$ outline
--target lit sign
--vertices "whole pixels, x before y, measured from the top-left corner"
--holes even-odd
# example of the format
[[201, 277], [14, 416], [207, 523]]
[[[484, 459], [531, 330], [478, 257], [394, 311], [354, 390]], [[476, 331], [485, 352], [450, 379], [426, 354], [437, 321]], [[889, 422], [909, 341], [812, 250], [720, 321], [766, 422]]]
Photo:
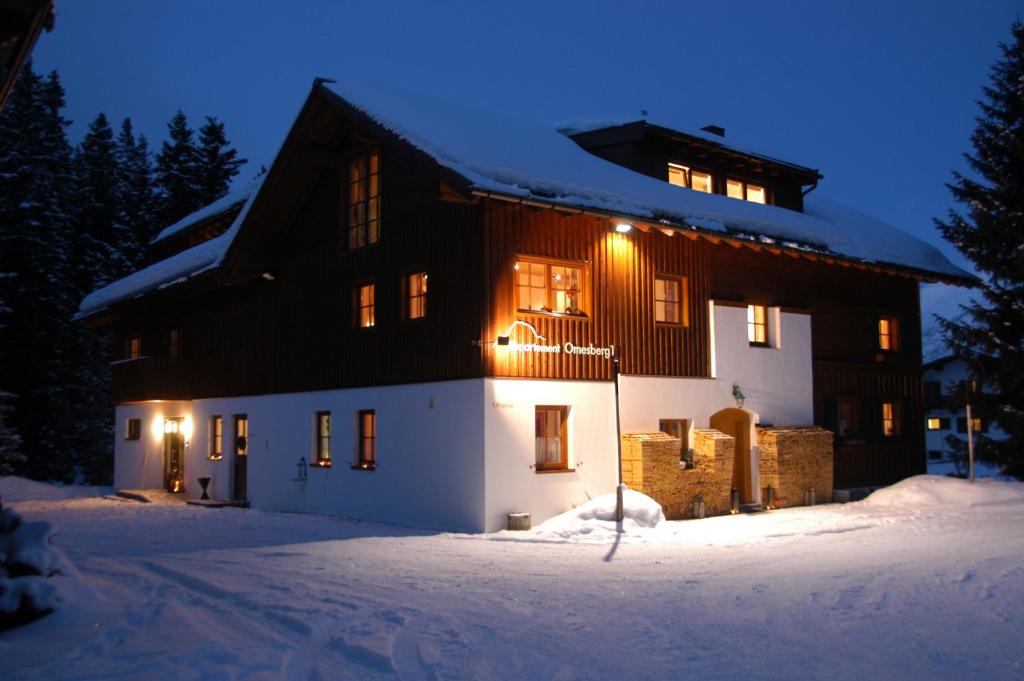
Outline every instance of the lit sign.
[[[532, 324], [521, 320], [515, 320], [505, 333], [494, 342], [496, 346], [506, 348], [510, 351], [522, 353], [553, 354], [562, 354], [582, 356], [595, 356], [609, 359], [615, 356], [615, 347], [613, 343], [607, 346], [595, 346], [591, 343], [586, 346], [579, 346], [567, 341], [561, 345], [535, 342], [547, 340], [544, 336], [540, 335]], [[521, 343], [510, 340], [511, 333], [516, 326], [526, 327], [533, 335], [533, 342]]]

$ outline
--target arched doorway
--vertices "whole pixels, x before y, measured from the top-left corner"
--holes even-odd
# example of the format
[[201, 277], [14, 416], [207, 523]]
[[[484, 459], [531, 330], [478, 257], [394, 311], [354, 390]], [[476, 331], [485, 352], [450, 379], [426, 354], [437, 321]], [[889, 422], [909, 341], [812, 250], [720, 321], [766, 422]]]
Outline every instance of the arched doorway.
[[735, 441], [735, 453], [733, 465], [732, 487], [739, 491], [741, 503], [753, 503], [757, 501], [754, 492], [754, 474], [752, 470], [751, 453], [751, 437], [752, 427], [755, 416], [753, 412], [737, 408], [726, 408], [710, 416], [710, 427], [733, 437]]

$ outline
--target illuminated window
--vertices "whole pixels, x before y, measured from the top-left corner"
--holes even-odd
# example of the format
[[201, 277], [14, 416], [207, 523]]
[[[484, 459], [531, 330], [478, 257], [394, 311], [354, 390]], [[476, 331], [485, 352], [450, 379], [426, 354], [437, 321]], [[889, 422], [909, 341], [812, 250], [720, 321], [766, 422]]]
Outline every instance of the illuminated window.
[[356, 295], [358, 306], [357, 322], [359, 327], [366, 328], [375, 326], [375, 288], [374, 284], [365, 284], [358, 286]]
[[427, 281], [428, 277], [425, 272], [418, 272], [408, 276], [406, 285], [408, 297], [407, 303], [408, 319], [419, 319], [425, 317], [427, 313]]
[[765, 187], [730, 178], [726, 181], [727, 196], [748, 201], [762, 204], [766, 204], [766, 192]]
[[331, 466], [331, 413], [328, 411], [321, 411], [316, 413], [316, 419], [317, 439], [314, 465], [323, 466]]
[[126, 348], [126, 355], [127, 359], [139, 359], [141, 356], [141, 345], [142, 341], [141, 336], [135, 335], [137, 336], [132, 336], [127, 339]]
[[659, 430], [680, 440], [680, 462], [692, 467], [693, 460], [688, 441], [689, 425], [689, 419], [659, 419]]
[[379, 152], [372, 152], [352, 160], [349, 165], [348, 240], [348, 248], [354, 249], [378, 242], [380, 234]]
[[878, 346], [880, 350], [887, 351], [896, 351], [898, 348], [898, 320], [894, 317], [881, 317], [878, 321], [877, 336], [878, 334]]
[[583, 307], [585, 272], [584, 266], [556, 261], [536, 261], [521, 259], [515, 263], [516, 301], [516, 309], [575, 315], [585, 315]]
[[141, 419], [134, 418], [126, 420], [125, 440], [139, 440], [141, 437]]
[[747, 310], [747, 317], [748, 339], [751, 345], [768, 345], [767, 320], [767, 308], [763, 305], [748, 305]]
[[[982, 433], [987, 431], [987, 423], [980, 418], [971, 418], [971, 428], [973, 433]], [[967, 432], [967, 419], [964, 417], [957, 417], [957, 431], [962, 434]]]
[[169, 357], [172, 359], [180, 359], [182, 356], [182, 333], [180, 328], [171, 328], [169, 335]]
[[688, 324], [688, 318], [686, 300], [686, 279], [682, 278], [665, 276], [655, 276], [655, 321], [660, 323], [673, 324]]
[[212, 415], [210, 421], [208, 458], [215, 460], [223, 459], [223, 418], [219, 415]]
[[367, 470], [375, 470], [376, 438], [376, 422], [374, 410], [359, 410], [358, 415], [358, 456], [356, 468]]
[[895, 437], [900, 435], [899, 410], [899, 404], [895, 402], [882, 402], [882, 433], [884, 437]]
[[535, 471], [556, 470], [564, 470], [568, 469], [567, 444], [567, 418], [568, 406], [537, 406], [535, 410]]
[[674, 163], [668, 163], [668, 180], [671, 184], [707, 193], [713, 193], [713, 179], [710, 174], [702, 171], [693, 170], [687, 166]]
[[941, 418], [935, 418], [931, 417], [926, 419], [926, 426], [928, 430], [941, 430]]

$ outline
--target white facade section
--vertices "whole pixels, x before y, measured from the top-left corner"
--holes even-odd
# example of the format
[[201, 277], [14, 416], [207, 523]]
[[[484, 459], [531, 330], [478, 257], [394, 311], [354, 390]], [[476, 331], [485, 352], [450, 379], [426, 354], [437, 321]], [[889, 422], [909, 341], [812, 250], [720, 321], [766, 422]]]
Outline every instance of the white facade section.
[[[247, 500], [255, 507], [269, 510], [335, 514], [395, 523], [487, 532], [505, 528], [508, 512], [531, 512], [535, 524], [614, 489], [618, 479], [614, 384], [609, 382], [487, 378], [456, 381], [287, 394], [118, 405], [119, 435], [116, 449], [115, 484], [121, 488], [157, 488], [163, 486], [163, 419], [181, 417], [187, 445], [184, 468], [185, 491], [191, 497], [200, 497], [199, 477], [210, 477], [209, 494], [215, 500], [235, 499], [235, 416], [244, 414], [248, 419]], [[739, 385], [754, 419], [781, 425], [807, 425], [813, 422], [810, 316], [776, 310], [769, 315], [771, 347], [751, 346], [747, 339], [745, 307], [711, 306], [717, 378], [622, 377], [620, 383], [621, 431], [658, 431], [660, 419], [688, 419], [693, 427], [707, 427], [712, 413], [735, 405], [733, 385]], [[536, 407], [566, 406], [567, 471], [538, 472], [536, 468]], [[376, 411], [376, 470], [357, 470], [358, 411], [369, 409]], [[331, 467], [312, 466], [316, 458], [316, 413], [331, 412]], [[211, 418], [216, 415], [222, 418], [222, 459], [210, 459]], [[142, 419], [141, 439], [134, 441], [122, 439], [128, 418]], [[757, 461], [756, 437], [751, 436], [751, 457]], [[300, 459], [305, 459], [307, 476], [300, 476]]]
[[[560, 381], [517, 379], [485, 379], [486, 532], [506, 528], [506, 514], [513, 512], [531, 512], [534, 524], [561, 513], [594, 497], [612, 491], [618, 480], [615, 417], [614, 385], [608, 382]], [[538, 473], [535, 468], [536, 454], [535, 408], [539, 406], [567, 406], [568, 471]]]
[[[164, 423], [167, 418], [183, 418], [182, 428], [187, 441], [194, 426], [191, 416], [192, 402], [180, 402], [165, 401], [158, 402], [125, 404], [117, 405], [115, 411], [115, 447], [114, 486], [120, 489], [150, 489], [161, 488], [164, 484]], [[136, 440], [126, 439], [129, 419], [140, 419], [140, 437]]]

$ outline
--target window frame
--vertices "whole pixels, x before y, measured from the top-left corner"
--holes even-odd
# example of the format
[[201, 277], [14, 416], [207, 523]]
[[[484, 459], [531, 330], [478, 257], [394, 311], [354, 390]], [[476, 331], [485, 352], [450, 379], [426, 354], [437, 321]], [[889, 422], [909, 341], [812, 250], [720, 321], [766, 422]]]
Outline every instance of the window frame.
[[[714, 194], [716, 182], [714, 173], [708, 170], [673, 161], [668, 161], [666, 168], [666, 180], [674, 186], [685, 188], [703, 193]], [[708, 190], [694, 189], [693, 184], [693, 173], [696, 172], [707, 177], [708, 181]], [[672, 181], [672, 168], [682, 171], [685, 184], [679, 184]]]
[[223, 416], [219, 414], [210, 415], [209, 422], [208, 451], [207, 458], [210, 460], [223, 460]]
[[168, 357], [171, 359], [183, 359], [183, 333], [181, 327], [170, 327], [168, 337]]
[[[771, 194], [768, 186], [760, 181], [756, 182], [734, 176], [726, 176], [725, 185], [725, 196], [761, 205], [771, 205]], [[762, 202], [753, 201], [749, 197], [748, 189], [750, 186], [757, 187], [762, 190], [764, 201]], [[741, 191], [741, 196], [731, 196], [729, 193], [729, 186], [730, 182], [739, 183]]]
[[[428, 285], [429, 273], [424, 269], [411, 272], [403, 276], [405, 309], [405, 319], [409, 321], [415, 321], [425, 319], [428, 314]], [[415, 277], [422, 277], [420, 292], [417, 296], [413, 294], [413, 285]], [[413, 316], [414, 304], [418, 298], [420, 306], [420, 314]]]
[[[371, 329], [376, 327], [376, 287], [375, 282], [368, 280], [355, 284], [354, 291], [354, 324], [357, 329]], [[362, 293], [364, 289], [369, 289], [371, 299], [369, 305], [363, 305], [363, 300]], [[369, 310], [369, 324], [364, 324], [363, 313], [364, 309]]]
[[141, 418], [128, 418], [126, 419], [124, 440], [129, 441], [136, 441], [141, 440]]
[[[762, 303], [748, 303], [746, 307], [747, 311], [747, 338], [748, 342], [751, 347], [771, 347], [771, 337], [769, 309], [769, 305]], [[756, 310], [763, 310], [763, 321], [759, 324], [756, 318]], [[757, 329], [762, 327], [764, 340], [757, 340]]]
[[[352, 156], [347, 161], [346, 166], [345, 191], [346, 203], [345, 237], [344, 242], [347, 251], [359, 250], [379, 243], [381, 236], [381, 154], [379, 148], [373, 148]], [[358, 164], [363, 175], [357, 178], [356, 170]], [[356, 188], [361, 182], [364, 186], [363, 190], [357, 192]]]
[[[684, 276], [664, 273], [655, 273], [653, 291], [654, 301], [654, 318], [656, 325], [661, 325], [669, 327], [689, 327], [689, 303], [688, 278]], [[676, 302], [678, 306], [679, 321], [673, 322], [658, 319], [658, 302], [668, 303], [667, 299], [660, 301], [657, 296], [658, 280], [667, 282], [671, 281], [677, 284], [679, 298]]]
[[125, 354], [126, 359], [131, 360], [140, 359], [142, 356], [142, 334], [132, 334], [126, 337]]
[[[518, 314], [531, 315], [539, 315], [584, 320], [589, 320], [591, 307], [590, 286], [591, 282], [590, 263], [583, 261], [518, 254], [514, 257], [512, 283], [513, 308]], [[578, 312], [560, 312], [551, 308], [555, 295], [551, 292], [565, 289], [555, 289], [551, 287], [552, 267], [572, 268], [580, 271], [581, 282], [578, 289], [577, 306]], [[545, 308], [541, 309], [524, 308], [520, 304], [520, 285], [518, 281], [520, 263], [544, 266]]]
[[693, 467], [693, 459], [689, 454], [690, 450], [689, 439], [689, 430], [692, 419], [676, 418], [659, 418], [659, 431], [680, 439], [680, 463], [689, 468]]
[[[316, 412], [314, 425], [315, 431], [315, 438], [314, 457], [311, 465], [318, 467], [330, 467], [332, 464], [332, 433], [331, 412], [328, 410]], [[324, 417], [326, 417], [326, 433], [324, 427]]]
[[[376, 409], [362, 409], [357, 411], [356, 444], [356, 459], [352, 467], [353, 469], [371, 471], [376, 470], [377, 464], [376, 454], [377, 450], [377, 434]], [[365, 428], [366, 422], [363, 417], [369, 417], [369, 422], [373, 431], [368, 435]]]
[[[875, 343], [878, 350], [885, 353], [898, 353], [900, 349], [900, 327], [899, 318], [894, 315], [879, 315], [876, 320], [875, 329]], [[887, 331], [883, 334], [882, 328], [884, 323], [887, 327]]]
[[902, 412], [900, 400], [890, 399], [884, 399], [880, 402], [881, 408], [881, 435], [883, 439], [888, 440], [899, 439], [902, 435]]
[[926, 430], [931, 431], [942, 431], [942, 419], [939, 417], [926, 417]]
[[[569, 405], [534, 405], [535, 419], [534, 418], [535, 427], [534, 468], [536, 473], [571, 472], [575, 469], [569, 467], [569, 450], [568, 427]], [[552, 463], [538, 461], [538, 441], [540, 437], [537, 432], [537, 417], [541, 411], [548, 412], [558, 412], [560, 418], [558, 439], [559, 443], [559, 461]]]

